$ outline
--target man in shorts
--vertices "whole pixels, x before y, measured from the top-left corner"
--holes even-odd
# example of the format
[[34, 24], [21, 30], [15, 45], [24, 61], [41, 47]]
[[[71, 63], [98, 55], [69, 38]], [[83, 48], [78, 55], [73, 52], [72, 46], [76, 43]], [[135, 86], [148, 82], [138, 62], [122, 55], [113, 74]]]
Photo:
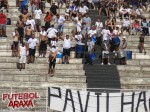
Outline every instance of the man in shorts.
[[41, 8], [40, 10], [38, 6], [37, 8], [34, 12], [35, 18], [36, 29], [39, 33], [40, 32], [40, 28], [41, 22], [42, 13]]
[[28, 41], [32, 36], [32, 33], [31, 24], [30, 24], [26, 27], [25, 34], [25, 39], [27, 43]]
[[6, 34], [6, 26], [7, 18], [5, 14], [4, 15], [3, 10], [1, 10], [0, 17], [0, 37], [7, 37]]
[[38, 44], [38, 40], [36, 39], [34, 34], [32, 34], [32, 38], [29, 39], [27, 43], [28, 43], [29, 53], [28, 59], [28, 63], [34, 63], [35, 58], [36, 48]]
[[19, 63], [20, 63], [19, 66], [20, 71], [22, 70], [20, 69], [25, 69], [26, 58], [27, 54], [27, 49], [25, 45], [25, 43], [21, 43], [23, 44], [20, 46], [19, 45], [18, 51]]

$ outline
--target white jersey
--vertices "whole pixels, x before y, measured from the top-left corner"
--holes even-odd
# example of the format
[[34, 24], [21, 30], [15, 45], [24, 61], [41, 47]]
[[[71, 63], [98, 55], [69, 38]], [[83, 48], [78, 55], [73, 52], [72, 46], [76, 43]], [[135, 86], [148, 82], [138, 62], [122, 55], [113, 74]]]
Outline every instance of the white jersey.
[[27, 55], [26, 52], [26, 47], [24, 46], [25, 47], [21, 46], [20, 47], [20, 56], [26, 56]]
[[63, 48], [67, 48], [65, 49], [71, 48], [71, 40], [69, 39], [64, 39], [64, 41]]

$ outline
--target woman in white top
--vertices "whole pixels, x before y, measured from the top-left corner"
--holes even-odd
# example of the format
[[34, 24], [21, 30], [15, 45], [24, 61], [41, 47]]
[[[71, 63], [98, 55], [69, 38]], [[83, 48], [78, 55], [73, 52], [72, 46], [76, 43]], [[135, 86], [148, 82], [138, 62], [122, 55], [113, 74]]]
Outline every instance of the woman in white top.
[[18, 56], [17, 55], [18, 50], [17, 52], [18, 49], [19, 37], [19, 34], [16, 28], [14, 33], [13, 31], [13, 39], [12, 52], [12, 57]]

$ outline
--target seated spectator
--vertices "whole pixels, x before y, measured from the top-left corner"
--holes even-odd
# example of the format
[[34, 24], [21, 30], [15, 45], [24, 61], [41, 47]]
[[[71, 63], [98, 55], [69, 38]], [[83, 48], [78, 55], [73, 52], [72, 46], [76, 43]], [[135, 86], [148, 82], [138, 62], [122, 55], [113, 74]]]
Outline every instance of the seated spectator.
[[142, 0], [141, 3], [142, 6], [144, 11], [147, 11], [148, 7], [148, 0]]
[[61, 36], [63, 35], [64, 26], [65, 18], [64, 17], [59, 15], [58, 13], [56, 16], [55, 23], [57, 23], [57, 25], [58, 35]]
[[131, 4], [129, 8], [127, 8], [128, 15], [130, 20], [132, 17], [132, 19], [137, 18], [137, 15], [135, 11], [134, 10], [132, 5]]
[[12, 57], [17, 57], [18, 55], [18, 48], [19, 38], [19, 34], [16, 28], [14, 33], [13, 31], [13, 39], [12, 52]]
[[8, 5], [8, 0], [0, 0], [0, 10], [3, 6], [7, 11], [8, 14], [9, 3]]
[[58, 9], [60, 8], [56, 5], [55, 4], [54, 2], [53, 2], [50, 8], [50, 13], [51, 11], [53, 15], [56, 15], [57, 13], [57, 9]]
[[65, 19], [68, 20], [69, 20], [69, 15], [70, 17], [69, 13], [70, 15], [70, 8], [68, 3], [65, 10]]
[[107, 3], [108, 5], [108, 0], [101, 0], [98, 7], [99, 12], [99, 16], [100, 16], [102, 12], [108, 17], [108, 8]]
[[132, 26], [132, 28], [133, 26], [132, 31], [133, 36], [136, 32], [137, 35], [137, 32], [141, 32], [142, 30], [142, 29], [138, 20], [135, 20]]
[[137, 18], [141, 18], [141, 19], [145, 18], [143, 14], [144, 13], [141, 6], [137, 7], [136, 10]]
[[51, 75], [49, 76], [53, 77], [55, 73], [55, 69], [56, 61], [57, 50], [55, 46], [52, 46], [51, 50], [50, 48], [49, 60], [49, 64], [48, 75]]
[[57, 3], [58, 3], [58, 7], [61, 8], [62, 8], [63, 5], [65, 0], [58, 0]]
[[89, 4], [85, 5], [90, 9], [95, 9], [95, 4], [94, 6], [93, 0], [88, 0], [87, 3]]
[[122, 35], [125, 29], [129, 34], [130, 36], [130, 24], [131, 24], [128, 17], [127, 17], [123, 20], [122, 29]]
[[116, 1], [115, 0], [111, 0], [113, 1], [110, 1], [108, 5], [109, 7], [108, 12], [109, 10], [109, 17], [111, 14], [112, 17], [116, 17], [117, 5], [118, 5]]
[[121, 18], [121, 19], [125, 19], [123, 18], [126, 17], [128, 13], [127, 10], [126, 6], [122, 5], [124, 6], [121, 6], [119, 10], [119, 14]]
[[47, 12], [45, 18], [44, 17], [45, 24], [45, 28], [46, 32], [47, 30], [50, 26], [50, 22], [53, 16], [52, 16], [51, 12]]
[[70, 18], [74, 17], [74, 19], [77, 15], [78, 11], [78, 6], [76, 6], [75, 2], [73, 2], [70, 7]]
[[148, 21], [147, 23], [146, 18], [144, 18], [141, 22], [141, 27], [144, 35], [149, 35], [148, 30]]
[[109, 30], [114, 28], [112, 26], [112, 22], [109, 16], [106, 21], [105, 19], [105, 26], [107, 26]]
[[83, 4], [85, 3], [81, 3], [81, 6], [79, 8], [79, 13], [83, 16], [85, 16], [88, 12], [88, 7]]
[[7, 37], [6, 35], [6, 31], [7, 17], [6, 16], [3, 12], [3, 10], [1, 10], [0, 15], [0, 37]]
[[137, 0], [130, 0], [130, 5], [138, 7], [136, 6], [139, 6], [139, 1]]
[[46, 43], [47, 39], [47, 34], [43, 25], [41, 28], [42, 29], [40, 33], [40, 39], [38, 40], [40, 40], [39, 44], [40, 42], [39, 51], [39, 57], [44, 57], [45, 59], [47, 47], [47, 41]]

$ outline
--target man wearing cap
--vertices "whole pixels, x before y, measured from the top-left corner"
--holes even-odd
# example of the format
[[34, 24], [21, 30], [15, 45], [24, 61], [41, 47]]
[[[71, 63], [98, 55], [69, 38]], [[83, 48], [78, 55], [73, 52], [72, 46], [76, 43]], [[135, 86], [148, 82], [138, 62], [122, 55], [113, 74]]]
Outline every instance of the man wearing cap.
[[119, 51], [121, 56], [120, 57], [120, 64], [125, 65], [126, 63], [126, 51], [127, 45], [126, 36], [123, 36], [119, 46]]
[[7, 37], [6, 34], [6, 24], [7, 18], [5, 14], [4, 15], [3, 10], [1, 10], [0, 17], [0, 37], [5, 36], [3, 37]]

